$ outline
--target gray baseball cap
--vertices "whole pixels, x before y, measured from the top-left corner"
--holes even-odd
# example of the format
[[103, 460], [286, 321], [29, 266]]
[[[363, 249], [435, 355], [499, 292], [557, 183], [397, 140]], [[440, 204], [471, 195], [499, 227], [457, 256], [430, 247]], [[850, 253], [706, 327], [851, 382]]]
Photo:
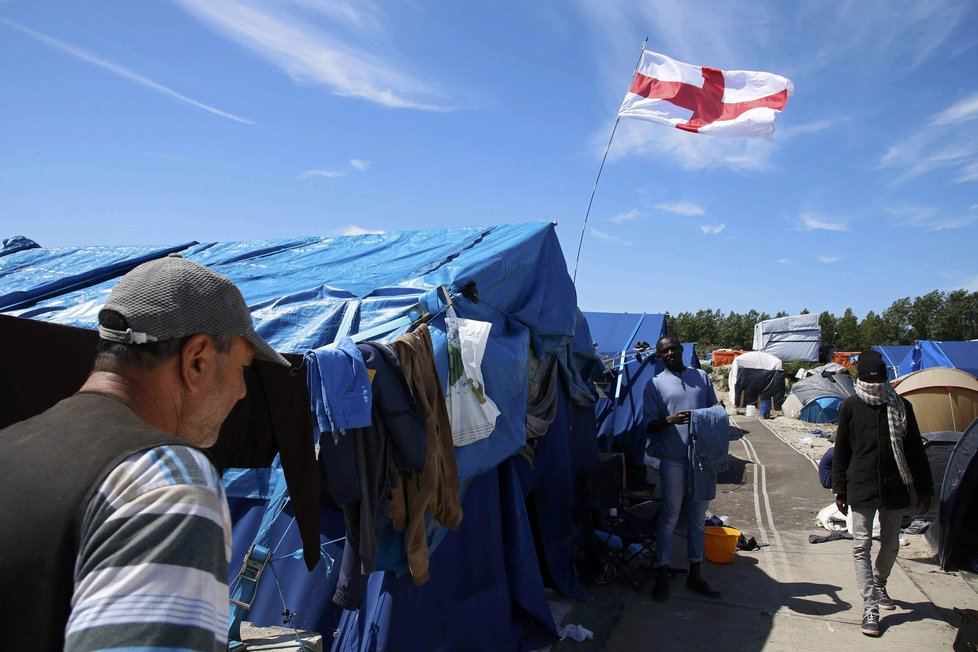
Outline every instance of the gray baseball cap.
[[[251, 316], [240, 290], [230, 281], [207, 267], [183, 258], [177, 253], [142, 264], [128, 273], [114, 286], [106, 303], [99, 314], [99, 334], [102, 339], [114, 342], [139, 344], [166, 340], [198, 334], [235, 335], [243, 337], [255, 347], [255, 357], [288, 366], [289, 362], [272, 348], [255, 332]], [[125, 318], [129, 328], [123, 332], [101, 325], [102, 315], [107, 310], [115, 311]]]

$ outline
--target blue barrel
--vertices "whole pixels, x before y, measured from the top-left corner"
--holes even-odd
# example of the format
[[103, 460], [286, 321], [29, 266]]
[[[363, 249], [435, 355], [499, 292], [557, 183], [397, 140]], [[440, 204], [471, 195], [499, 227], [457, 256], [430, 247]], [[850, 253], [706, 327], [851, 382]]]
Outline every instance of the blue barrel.
[[768, 399], [762, 399], [760, 402], [759, 417], [765, 419], [770, 418], [771, 414], [771, 401]]

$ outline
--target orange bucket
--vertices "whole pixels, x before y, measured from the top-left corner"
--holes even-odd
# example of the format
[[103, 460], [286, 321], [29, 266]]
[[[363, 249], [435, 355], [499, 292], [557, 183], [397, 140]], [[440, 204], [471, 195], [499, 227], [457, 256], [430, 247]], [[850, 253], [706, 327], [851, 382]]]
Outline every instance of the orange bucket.
[[733, 528], [716, 526], [706, 526], [705, 531], [704, 556], [710, 562], [721, 564], [729, 563], [733, 561], [741, 532]]

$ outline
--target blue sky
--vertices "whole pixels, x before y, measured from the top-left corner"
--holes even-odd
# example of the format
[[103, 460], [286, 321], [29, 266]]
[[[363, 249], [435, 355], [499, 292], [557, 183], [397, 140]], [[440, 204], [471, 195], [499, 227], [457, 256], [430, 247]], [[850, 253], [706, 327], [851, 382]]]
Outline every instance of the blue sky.
[[710, 138], [638, 120], [621, 120], [592, 207], [577, 276], [579, 303], [586, 311], [675, 312], [705, 308], [739, 311], [880, 311], [899, 297], [978, 286], [978, 3], [942, 0], [873, 2], [782, 1], [378, 2], [371, 0], [180, 0], [175, 2], [0, 0], [0, 237], [27, 235], [46, 247], [257, 239], [554, 220], [571, 272], [595, 176], [645, 36], [651, 49], [699, 66], [777, 72], [796, 86], [772, 141]]

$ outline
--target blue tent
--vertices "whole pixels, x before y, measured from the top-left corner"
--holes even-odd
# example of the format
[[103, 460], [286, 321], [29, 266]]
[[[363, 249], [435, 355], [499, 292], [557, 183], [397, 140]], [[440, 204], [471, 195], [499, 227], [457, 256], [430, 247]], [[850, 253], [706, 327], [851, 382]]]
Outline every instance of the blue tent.
[[911, 345], [892, 345], [888, 346], [873, 346], [872, 348], [881, 354], [887, 367], [888, 378], [892, 380], [898, 376], [901, 362], [910, 354], [914, 347]]
[[903, 375], [931, 367], [947, 367], [960, 369], [973, 376], [978, 377], [978, 341], [945, 341], [917, 340], [913, 346], [911, 353], [903, 358], [899, 364], [899, 375]]
[[[310, 574], [292, 550], [302, 550], [288, 507], [275, 521], [271, 537], [282, 557], [264, 577], [247, 619], [261, 625], [280, 625], [284, 605], [296, 613], [291, 624], [334, 637], [334, 650], [383, 649], [386, 641], [409, 641], [419, 649], [520, 649], [555, 642], [556, 631], [544, 590], [545, 580], [570, 597], [584, 598], [573, 563], [575, 480], [582, 464], [596, 457], [592, 387], [587, 379], [598, 364], [576, 304], [576, 295], [552, 224], [540, 223], [257, 242], [191, 243], [157, 247], [20, 248], [0, 256], [0, 312], [91, 329], [97, 326], [97, 313], [118, 277], [142, 262], [174, 251], [216, 270], [237, 284], [251, 309], [257, 331], [278, 351], [299, 353], [328, 344], [345, 335], [374, 330], [376, 339], [390, 340], [404, 332], [419, 313], [429, 320], [441, 380], [448, 378], [441, 286], [453, 296], [459, 316], [493, 323], [483, 366], [486, 391], [502, 412], [490, 438], [456, 449], [465, 516], [458, 531], [430, 528], [431, 582], [416, 588], [406, 574], [403, 544], [392, 530], [383, 535], [377, 561], [384, 570], [372, 574], [361, 610], [341, 613], [330, 601], [342, 548], [343, 521], [324, 509], [321, 520], [322, 547], [335, 563], [325, 560]], [[225, 478], [234, 524], [233, 560], [240, 560], [253, 539], [269, 497], [268, 472], [257, 470], [226, 473]], [[556, 356], [561, 369], [556, 418], [545, 436], [528, 443], [525, 430], [529, 358]]]
[[587, 311], [583, 313], [587, 320], [595, 349], [605, 363], [606, 375], [602, 386], [605, 396], [599, 399], [595, 407], [599, 441], [606, 448], [611, 448], [613, 441], [620, 449], [628, 451], [640, 460], [644, 457], [646, 434], [643, 427], [643, 395], [645, 386], [662, 366], [662, 362], [651, 358], [657, 340], [667, 333], [665, 315], [592, 312]]
[[683, 352], [683, 363], [686, 367], [698, 369], [701, 369], [701, 364], [695, 349], [695, 342], [682, 342]]
[[843, 399], [839, 397], [830, 396], [815, 399], [808, 403], [801, 411], [799, 418], [803, 421], [811, 423], [837, 423], [839, 416], [839, 408]]

